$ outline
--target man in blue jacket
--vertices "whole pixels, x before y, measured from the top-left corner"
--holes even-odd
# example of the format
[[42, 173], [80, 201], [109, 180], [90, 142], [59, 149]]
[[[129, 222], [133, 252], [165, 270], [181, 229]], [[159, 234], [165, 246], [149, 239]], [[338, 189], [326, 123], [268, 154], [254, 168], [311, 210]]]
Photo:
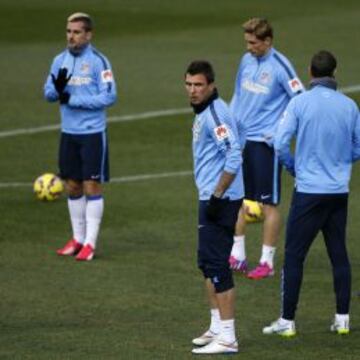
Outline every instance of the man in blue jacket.
[[237, 132], [235, 124], [224, 101], [218, 95], [214, 82], [214, 72], [210, 63], [206, 61], [194, 61], [188, 66], [185, 76], [185, 86], [195, 114], [193, 125], [193, 143], [192, 141], [195, 180], [199, 195], [198, 250], [198, 265], [204, 276], [210, 307], [210, 314], [211, 320], [209, 329], [202, 335], [191, 342], [199, 348], [192, 349], [194, 354], [207, 354], [234, 353], [238, 352], [238, 345], [235, 334], [235, 295], [233, 278], [228, 262], [233, 240], [234, 230], [238, 212], [243, 198], [243, 182], [241, 166], [241, 151], [244, 141]]
[[[276, 333], [283, 336], [292, 336], [296, 334], [294, 319], [299, 297], [303, 273], [303, 264], [312, 243], [320, 230], [323, 234], [326, 247], [332, 265], [334, 286], [336, 297], [336, 314], [330, 330], [340, 334], [349, 334], [349, 313], [351, 286], [351, 272], [346, 246], [346, 228], [349, 185], [352, 163], [360, 158], [360, 119], [358, 107], [354, 101], [336, 90], [337, 86], [334, 76], [337, 62], [334, 56], [328, 51], [321, 51], [313, 56], [310, 69], [312, 78], [310, 85], [310, 90], [291, 100], [280, 122], [275, 138], [275, 149], [280, 160], [289, 172], [295, 176], [295, 188], [287, 222], [285, 253], [282, 282], [282, 305], [281, 318], [263, 329], [263, 333], [268, 334]], [[295, 156], [290, 153], [290, 142], [296, 136]]]
[[108, 146], [106, 128], [106, 107], [111, 106], [116, 100], [116, 88], [110, 63], [107, 58], [95, 49], [90, 43], [92, 36], [93, 22], [89, 15], [84, 13], [74, 13], [67, 20], [67, 49], [55, 57], [44, 87], [44, 94], [47, 101], [60, 103], [61, 125], [61, 138], [59, 152], [59, 161], [60, 175], [65, 181], [68, 194], [68, 206], [73, 232], [72, 239], [67, 242], [65, 246], [57, 251], [58, 255], [76, 255], [76, 259], [82, 261], [88, 261], [93, 259], [104, 207], [101, 183], [109, 181]]
[[[274, 256], [279, 235], [281, 222], [278, 206], [280, 199], [280, 172], [281, 168], [274, 153], [273, 144], [273, 137], [280, 118], [290, 99], [303, 91], [303, 87], [293, 67], [287, 58], [273, 47], [273, 28], [266, 19], [252, 18], [243, 24], [244, 34], [247, 50], [241, 61], [236, 78], [234, 93], [230, 105], [231, 111], [239, 127], [246, 129], [246, 143], [243, 155], [244, 161], [243, 167], [245, 190], [245, 198], [262, 203], [264, 216], [262, 250], [258, 265], [246, 275], [251, 279], [261, 279], [274, 275]], [[236, 271], [247, 273], [247, 264], [245, 246], [245, 219], [244, 214], [246, 210], [243, 205], [237, 222], [234, 243], [229, 261], [232, 268]]]

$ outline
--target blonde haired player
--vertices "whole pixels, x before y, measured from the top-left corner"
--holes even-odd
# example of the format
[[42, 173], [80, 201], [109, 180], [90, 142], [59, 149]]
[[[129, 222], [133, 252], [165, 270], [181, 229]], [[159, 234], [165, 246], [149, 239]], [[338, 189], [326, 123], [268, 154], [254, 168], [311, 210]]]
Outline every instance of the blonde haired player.
[[82, 261], [92, 260], [94, 256], [104, 207], [104, 201], [102, 193], [102, 183], [109, 180], [108, 149], [106, 119], [106, 108], [114, 104], [117, 96], [115, 83], [110, 63], [106, 57], [91, 45], [93, 22], [90, 16], [84, 13], [75, 13], [68, 17], [66, 29], [67, 49], [55, 57], [44, 87], [45, 98], [50, 102], [56, 102], [60, 104], [61, 121], [61, 136], [59, 152], [59, 165], [61, 178], [65, 180], [66, 188], [68, 195], [68, 207], [73, 233], [72, 237], [65, 245], [57, 251], [58, 255], [69, 256], [76, 255], [76, 259]]

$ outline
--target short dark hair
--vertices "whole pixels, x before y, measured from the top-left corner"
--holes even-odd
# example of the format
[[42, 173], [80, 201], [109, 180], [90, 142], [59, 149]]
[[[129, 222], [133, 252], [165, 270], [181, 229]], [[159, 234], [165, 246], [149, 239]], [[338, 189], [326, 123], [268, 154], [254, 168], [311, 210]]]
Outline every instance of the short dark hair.
[[68, 17], [67, 21], [70, 22], [82, 22], [84, 26], [85, 31], [87, 32], [92, 31], [94, 26], [92, 18], [88, 14], [79, 12], [75, 13], [74, 13]]
[[312, 57], [310, 71], [311, 69], [311, 75], [314, 77], [333, 77], [337, 65], [337, 61], [334, 55], [330, 52], [325, 50], [322, 50], [318, 52]]
[[203, 60], [196, 60], [192, 62], [191, 62], [189, 66], [187, 68], [185, 75], [188, 74], [192, 75], [203, 74], [207, 80], [209, 84], [214, 82], [215, 80], [215, 73], [212, 66], [209, 61]]
[[272, 40], [273, 38], [273, 29], [271, 25], [266, 18], [256, 18], [256, 17], [250, 19], [244, 23], [243, 24], [242, 26], [245, 33], [247, 33], [255, 35], [258, 39], [263, 41], [264, 40], [269, 36]]

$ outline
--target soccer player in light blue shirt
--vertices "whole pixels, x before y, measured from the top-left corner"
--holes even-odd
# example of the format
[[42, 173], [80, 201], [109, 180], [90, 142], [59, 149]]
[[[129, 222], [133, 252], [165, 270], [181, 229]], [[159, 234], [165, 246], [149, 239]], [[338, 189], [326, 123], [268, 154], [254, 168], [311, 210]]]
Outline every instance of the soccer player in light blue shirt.
[[[329, 51], [321, 51], [313, 56], [311, 63], [311, 77], [310, 90], [291, 100], [279, 125], [275, 138], [275, 149], [281, 161], [290, 173], [295, 176], [295, 188], [288, 218], [285, 245], [285, 257], [282, 280], [281, 318], [262, 330], [266, 334], [276, 333], [285, 336], [293, 336], [296, 332], [294, 319], [299, 297], [303, 273], [303, 267], [306, 256], [312, 243], [319, 232], [323, 233], [328, 255], [331, 261], [336, 301], [336, 314], [330, 330], [340, 334], [349, 334], [349, 312], [351, 293], [351, 271], [346, 246], [347, 205], [352, 163], [360, 158], [360, 117], [358, 107], [354, 101], [336, 90], [337, 85], [334, 77], [337, 61]], [[292, 137], [296, 137], [295, 155], [291, 154], [290, 145]]]
[[92, 36], [93, 23], [91, 17], [84, 13], [74, 13], [67, 20], [67, 49], [54, 58], [44, 89], [44, 94], [47, 101], [60, 103], [61, 123], [61, 138], [59, 152], [59, 161], [60, 175], [65, 181], [68, 194], [68, 205], [73, 233], [72, 237], [65, 246], [57, 251], [57, 255], [76, 255], [76, 259], [88, 261], [93, 259], [103, 213], [104, 203], [101, 183], [109, 181], [107, 132], [106, 127], [106, 108], [114, 103], [117, 97], [115, 84], [110, 63], [106, 57], [95, 49], [90, 43]]
[[[253, 18], [243, 24], [244, 36], [248, 52], [243, 56], [237, 74], [234, 93], [230, 104], [231, 112], [239, 127], [244, 127], [246, 132], [246, 143], [243, 155], [244, 161], [243, 166], [245, 190], [245, 198], [261, 203], [264, 215], [262, 254], [258, 266], [246, 275], [252, 279], [260, 279], [274, 275], [274, 270], [273, 260], [280, 229], [281, 218], [277, 206], [280, 201], [281, 186], [280, 182], [281, 168], [274, 153], [273, 144], [273, 137], [279, 120], [290, 99], [303, 91], [303, 86], [289, 60], [272, 46], [273, 40], [273, 30], [267, 19]], [[238, 218], [234, 240], [234, 244], [229, 261], [232, 270], [247, 273], [247, 264], [245, 248], [245, 219], [244, 214], [247, 210], [243, 205]]]
[[211, 64], [206, 61], [194, 61], [188, 66], [185, 76], [185, 85], [190, 101], [195, 113], [195, 118], [193, 124], [193, 140], [192, 144], [193, 152], [195, 181], [198, 189], [199, 197], [198, 250], [198, 265], [204, 275], [207, 292], [211, 309], [210, 312], [211, 320], [209, 329], [202, 335], [193, 339], [192, 343], [199, 347], [192, 350], [193, 354], [209, 354], [232, 353], [238, 352], [238, 345], [235, 333], [235, 296], [233, 276], [228, 263], [228, 259], [230, 255], [237, 216], [243, 197], [243, 182], [241, 165], [242, 159], [241, 153], [244, 142], [244, 133], [238, 134], [235, 124], [224, 101], [219, 97], [214, 83], [215, 77]]
[[[312, 80], [310, 90], [292, 100], [289, 104], [280, 122], [275, 140], [275, 150], [280, 160], [291, 174], [296, 175], [296, 191], [304, 193], [322, 193], [333, 194], [349, 192], [349, 182], [351, 174], [352, 162], [360, 159], [360, 121], [358, 107], [352, 99], [337, 91], [335, 81], [331, 79]], [[296, 161], [290, 150], [290, 141], [296, 135]]]

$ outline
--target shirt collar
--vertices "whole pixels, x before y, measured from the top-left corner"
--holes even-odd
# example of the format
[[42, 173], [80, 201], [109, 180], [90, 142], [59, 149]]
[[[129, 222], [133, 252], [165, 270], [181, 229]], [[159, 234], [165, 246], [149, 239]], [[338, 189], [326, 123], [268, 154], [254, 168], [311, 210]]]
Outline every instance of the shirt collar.
[[68, 50], [74, 57], [78, 57], [85, 53], [91, 46], [89, 42], [88, 44], [84, 45], [79, 51], [75, 52], [74, 52], [69, 49]]
[[267, 59], [273, 55], [274, 51], [273, 47], [270, 47], [268, 51], [263, 55], [259, 57], [256, 57], [256, 58], [259, 62], [267, 60]]
[[209, 98], [205, 101], [199, 104], [192, 104], [191, 102], [191, 105], [195, 114], [198, 114], [204, 111], [213, 101], [219, 97], [217, 89], [215, 88], [213, 92]]
[[322, 77], [320, 78], [313, 78], [310, 82], [310, 89], [311, 89], [317, 86], [322, 86], [335, 90], [337, 89], [337, 83], [334, 77]]

